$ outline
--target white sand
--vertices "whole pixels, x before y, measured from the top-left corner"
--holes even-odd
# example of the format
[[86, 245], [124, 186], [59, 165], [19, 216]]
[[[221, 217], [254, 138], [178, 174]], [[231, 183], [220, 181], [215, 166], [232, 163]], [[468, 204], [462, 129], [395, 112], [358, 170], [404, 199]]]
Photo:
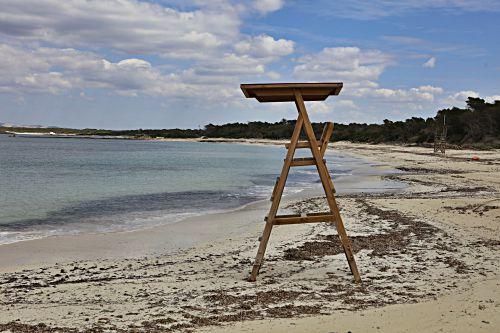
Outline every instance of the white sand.
[[[376, 146], [340, 143], [334, 146], [389, 166], [409, 168], [409, 173], [396, 177], [407, 181], [410, 186], [404, 193], [396, 194], [340, 196], [339, 200], [348, 233], [352, 237], [363, 285], [353, 285], [344, 256], [338, 250], [334, 228], [327, 224], [276, 227], [273, 232], [265, 262], [257, 283], [245, 282], [253, 260], [269, 202], [256, 203], [235, 212], [198, 217], [181, 223], [135, 232], [50, 238], [0, 246], [0, 325], [0, 329], [24, 332], [41, 322], [51, 327], [117, 329], [144, 331], [170, 329], [176, 331], [339, 332], [491, 332], [498, 330], [500, 241], [499, 224], [500, 152], [457, 151], [444, 158], [429, 154], [430, 149], [381, 145]], [[325, 208], [322, 198], [295, 203], [290, 209], [301, 211]], [[481, 161], [469, 161], [471, 155], [480, 155]]]

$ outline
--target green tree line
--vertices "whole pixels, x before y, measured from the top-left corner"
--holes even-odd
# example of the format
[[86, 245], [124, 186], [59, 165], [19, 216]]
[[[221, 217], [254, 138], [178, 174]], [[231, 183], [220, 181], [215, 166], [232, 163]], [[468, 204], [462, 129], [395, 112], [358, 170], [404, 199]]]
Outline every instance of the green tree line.
[[[332, 141], [346, 141], [370, 143], [394, 143], [417, 144], [429, 144], [433, 142], [436, 132], [442, 132], [445, 119], [447, 132], [447, 143], [458, 146], [483, 148], [500, 147], [500, 100], [489, 104], [482, 99], [469, 97], [464, 108], [455, 107], [438, 111], [435, 117], [426, 119], [414, 117], [401, 121], [384, 120], [382, 124], [351, 123], [347, 124], [335, 124]], [[265, 122], [231, 123], [220, 125], [208, 124], [202, 129], [149, 129], [125, 130], [81, 129], [81, 130], [61, 128], [0, 128], [0, 131], [19, 131], [69, 133], [82, 135], [123, 136], [138, 138], [160, 137], [165, 138], [248, 138], [273, 139], [290, 139], [296, 120], [283, 120], [273, 123]], [[313, 123], [314, 131], [320, 135], [323, 127], [323, 123]]]

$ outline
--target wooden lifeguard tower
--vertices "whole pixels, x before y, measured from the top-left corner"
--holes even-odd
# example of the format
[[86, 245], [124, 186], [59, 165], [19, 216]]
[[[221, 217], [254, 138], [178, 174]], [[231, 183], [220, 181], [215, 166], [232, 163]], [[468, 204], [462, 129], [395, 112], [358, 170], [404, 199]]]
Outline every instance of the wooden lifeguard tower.
[[[267, 245], [273, 226], [278, 225], [325, 222], [334, 223], [350, 268], [356, 282], [361, 282], [360, 277], [352, 251], [351, 244], [344, 227], [335, 198], [335, 189], [324, 159], [324, 155], [333, 130], [333, 123], [329, 122], [325, 126], [321, 138], [317, 140], [306, 109], [304, 101], [322, 101], [331, 95], [338, 95], [343, 87], [343, 83], [275, 83], [271, 84], [242, 84], [241, 88], [246, 98], [255, 98], [260, 102], [295, 102], [298, 112], [298, 118], [291, 139], [290, 143], [286, 144], [287, 152], [281, 173], [276, 182], [271, 199], [272, 203], [268, 214], [265, 219], [266, 222], [249, 281], [256, 281], [264, 256]], [[301, 215], [297, 214], [287, 215], [277, 215], [279, 206], [287, 178], [291, 167], [312, 166], [316, 167], [331, 211]], [[294, 158], [295, 150], [302, 148], [311, 149], [312, 157], [306, 158]], [[302, 130], [304, 130], [307, 141], [298, 141]]]
[[435, 134], [434, 145], [434, 153], [438, 153], [439, 152], [443, 155], [445, 155], [446, 151], [446, 137], [447, 133], [446, 120], [446, 115], [443, 115], [443, 123], [441, 131], [441, 133], [439, 133], [439, 129], [436, 121], [436, 125]]

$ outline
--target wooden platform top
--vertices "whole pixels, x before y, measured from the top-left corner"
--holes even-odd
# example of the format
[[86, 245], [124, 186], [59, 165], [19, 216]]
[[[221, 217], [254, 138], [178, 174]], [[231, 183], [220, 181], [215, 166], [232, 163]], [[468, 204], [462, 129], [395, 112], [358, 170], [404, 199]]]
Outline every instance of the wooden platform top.
[[305, 102], [306, 101], [320, 101], [324, 100], [331, 95], [338, 95], [343, 87], [343, 83], [339, 82], [333, 83], [279, 83], [257, 84], [241, 84], [241, 88], [244, 94], [248, 98], [255, 98], [260, 102], [287, 102], [295, 100], [294, 93], [295, 91], [299, 90]]

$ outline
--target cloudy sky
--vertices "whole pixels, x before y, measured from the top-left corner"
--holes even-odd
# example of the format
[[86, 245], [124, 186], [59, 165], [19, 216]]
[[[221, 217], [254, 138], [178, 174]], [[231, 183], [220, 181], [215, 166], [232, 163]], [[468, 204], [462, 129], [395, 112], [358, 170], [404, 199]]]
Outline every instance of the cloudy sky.
[[413, 116], [432, 117], [437, 109], [454, 105], [462, 107], [467, 96], [479, 96], [488, 100], [500, 99], [500, 0], [418, 0], [398, 1], [376, 0], [319, 0], [315, 1], [259, 0], [254, 1], [236, 0], [149, 0], [0, 0], [0, 122], [78, 127], [111, 128], [196, 128], [205, 124], [256, 120], [275, 121], [296, 116], [290, 103], [262, 104], [244, 98], [239, 88], [239, 83], [282, 82], [343, 81], [345, 86], [340, 96], [329, 98], [326, 103], [309, 104], [314, 121], [332, 120], [339, 122], [379, 122], [385, 119], [398, 120]]

